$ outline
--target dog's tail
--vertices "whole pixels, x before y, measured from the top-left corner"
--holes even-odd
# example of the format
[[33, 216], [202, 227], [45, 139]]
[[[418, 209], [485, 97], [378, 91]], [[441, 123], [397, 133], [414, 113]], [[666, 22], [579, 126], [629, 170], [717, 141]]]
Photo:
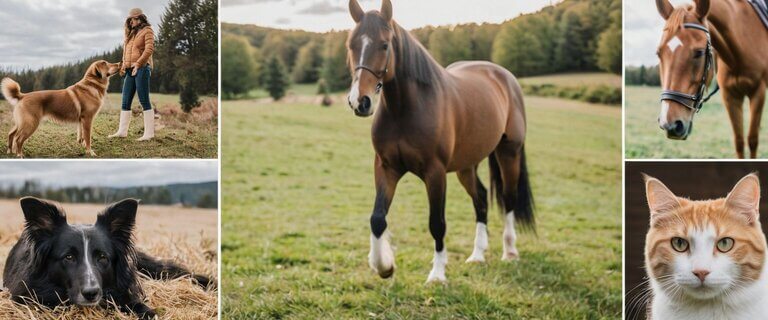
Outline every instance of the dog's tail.
[[15, 106], [18, 104], [19, 100], [23, 98], [24, 94], [21, 92], [19, 84], [15, 81], [9, 78], [4, 78], [0, 83], [0, 90], [5, 99], [13, 106]]
[[216, 287], [216, 282], [205, 276], [193, 274], [188, 270], [172, 261], [168, 260], [162, 260], [152, 257], [147, 254], [140, 251], [136, 251], [137, 261], [137, 266], [138, 272], [144, 274], [153, 279], [158, 280], [174, 279], [186, 276], [190, 276], [193, 281], [204, 289]]

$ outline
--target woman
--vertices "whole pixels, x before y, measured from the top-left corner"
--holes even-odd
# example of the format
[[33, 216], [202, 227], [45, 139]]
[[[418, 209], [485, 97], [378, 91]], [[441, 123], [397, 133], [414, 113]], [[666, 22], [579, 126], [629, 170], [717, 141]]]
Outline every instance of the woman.
[[154, 137], [154, 113], [149, 98], [149, 84], [151, 72], [153, 65], [152, 55], [154, 51], [154, 33], [146, 17], [138, 7], [130, 10], [129, 15], [125, 23], [125, 34], [121, 72], [124, 77], [122, 93], [122, 110], [120, 114], [119, 128], [117, 132], [109, 137], [127, 137], [128, 129], [131, 118], [131, 106], [134, 94], [138, 92], [138, 97], [144, 111], [144, 135], [137, 141], [146, 141]]

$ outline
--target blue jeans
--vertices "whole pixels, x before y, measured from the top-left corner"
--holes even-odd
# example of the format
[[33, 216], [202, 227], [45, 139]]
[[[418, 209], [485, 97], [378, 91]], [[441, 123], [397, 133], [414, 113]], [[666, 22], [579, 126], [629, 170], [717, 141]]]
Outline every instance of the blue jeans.
[[122, 111], [130, 111], [134, 95], [138, 92], [138, 97], [144, 111], [150, 110], [152, 109], [149, 98], [149, 92], [151, 69], [148, 63], [147, 65], [138, 69], [136, 76], [132, 76], [130, 71], [127, 69], [123, 80], [122, 99]]

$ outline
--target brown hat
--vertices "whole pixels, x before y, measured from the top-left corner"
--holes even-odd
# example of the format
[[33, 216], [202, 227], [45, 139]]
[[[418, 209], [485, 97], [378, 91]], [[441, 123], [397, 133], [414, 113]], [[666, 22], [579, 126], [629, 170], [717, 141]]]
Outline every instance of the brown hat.
[[129, 11], [129, 14], [127, 18], [135, 18], [140, 16], [143, 15], [143, 11], [139, 8], [134, 8]]

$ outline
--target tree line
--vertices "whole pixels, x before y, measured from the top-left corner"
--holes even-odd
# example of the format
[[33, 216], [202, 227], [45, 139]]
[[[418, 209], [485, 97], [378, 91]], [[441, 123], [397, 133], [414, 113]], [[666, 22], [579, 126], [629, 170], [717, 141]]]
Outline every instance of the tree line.
[[639, 85], [656, 86], [660, 86], [660, 80], [659, 69], [658, 65], [648, 67], [644, 65], [638, 67], [634, 66], [627, 66], [625, 69], [625, 83], [628, 85]]
[[[150, 91], [157, 93], [180, 94], [182, 108], [187, 111], [199, 105], [198, 95], [216, 95], [218, 90], [218, 0], [170, 0], [158, 24], [151, 22], [157, 35], [155, 52], [153, 55], [154, 67], [151, 74]], [[11, 77], [19, 83], [23, 92], [65, 88], [81, 80], [91, 62], [98, 60], [106, 60], [110, 62], [120, 62], [122, 58], [122, 43], [114, 49], [76, 62], [32, 70], [33, 69], [16, 70], [8, 68], [0, 69], [0, 77]], [[121, 92], [122, 81], [116, 76], [111, 79], [108, 92]]]
[[[553, 6], [546, 7], [534, 13], [522, 15], [502, 23], [464, 24], [452, 26], [427, 26], [410, 31], [443, 67], [460, 60], [484, 60], [496, 62], [520, 77], [563, 72], [605, 71], [619, 74], [621, 70], [621, 0], [566, 0]], [[298, 30], [282, 30], [256, 26], [222, 23], [222, 93], [225, 98], [233, 98], [247, 93], [254, 88], [266, 88], [275, 98], [279, 98], [289, 83], [314, 83], [320, 81], [328, 91], [340, 91], [350, 84], [350, 74], [347, 64], [347, 51], [345, 46], [348, 30], [317, 33]]]
[[218, 208], [217, 192], [207, 184], [194, 184], [181, 187], [177, 185], [145, 186], [123, 188], [101, 187], [79, 187], [75, 186], [63, 187], [46, 186], [35, 180], [28, 180], [18, 185], [6, 185], [0, 186], [0, 198], [11, 199], [16, 199], [27, 196], [38, 197], [64, 203], [109, 203], [127, 198], [133, 198], [140, 199], [142, 204], [163, 205], [179, 205], [202, 208]]

